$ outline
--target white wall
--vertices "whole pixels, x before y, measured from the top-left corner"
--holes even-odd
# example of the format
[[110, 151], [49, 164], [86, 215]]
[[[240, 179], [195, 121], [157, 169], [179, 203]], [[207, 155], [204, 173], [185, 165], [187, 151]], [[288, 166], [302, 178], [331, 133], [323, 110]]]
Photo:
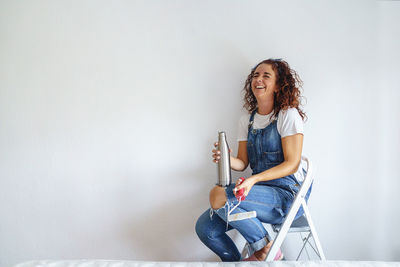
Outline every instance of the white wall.
[[380, 76], [380, 85], [373, 91], [379, 99], [379, 115], [378, 126], [380, 130], [378, 139], [379, 149], [376, 166], [379, 172], [378, 176], [373, 178], [373, 183], [377, 190], [376, 199], [378, 206], [376, 212], [372, 211], [377, 219], [376, 225], [383, 229], [380, 231], [376, 231], [374, 240], [370, 243], [385, 245], [377, 251], [377, 257], [393, 260], [400, 260], [400, 208], [399, 204], [400, 172], [400, 108], [399, 104], [400, 96], [400, 85], [398, 80], [400, 68], [400, 54], [399, 50], [400, 44], [400, 1], [396, 2], [379, 2], [379, 54], [378, 67], [373, 67]]
[[197, 261], [218, 259], [197, 238], [194, 232], [195, 220], [208, 205], [208, 191], [215, 181], [216, 170], [211, 161], [211, 147], [219, 130], [225, 130], [234, 150], [237, 120], [241, 110], [241, 89], [249, 71], [257, 62], [270, 57], [286, 59], [303, 79], [309, 120], [306, 125], [305, 152], [317, 165], [317, 178], [310, 206], [328, 260], [400, 260], [398, 224], [400, 220], [397, 189], [399, 185], [399, 86], [397, 80], [400, 56], [399, 51], [400, 2], [384, 1], [292, 1], [281, 3], [274, 1], [37, 1], [1, 1], [0, 9], [0, 266], [7, 266], [30, 259], [67, 259], [90, 258], [140, 260]]

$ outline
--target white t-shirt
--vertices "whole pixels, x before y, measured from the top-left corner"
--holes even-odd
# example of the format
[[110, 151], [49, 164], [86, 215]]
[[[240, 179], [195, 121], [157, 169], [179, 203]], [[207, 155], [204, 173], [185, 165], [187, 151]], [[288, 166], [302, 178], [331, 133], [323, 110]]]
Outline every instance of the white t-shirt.
[[[277, 129], [282, 138], [300, 133], [303, 134], [304, 132], [303, 121], [301, 117], [296, 108], [290, 108], [286, 110], [282, 110], [278, 113], [277, 122]], [[239, 123], [238, 136], [237, 141], [247, 141], [249, 120], [250, 118], [250, 114], [245, 114], [240, 117]], [[268, 126], [272, 122], [271, 119], [273, 112], [269, 114], [265, 115], [255, 114], [253, 124], [253, 129], [262, 129]], [[298, 169], [294, 174], [297, 180], [301, 183], [304, 179], [304, 175], [302, 169], [306, 167], [307, 163], [302, 159]]]

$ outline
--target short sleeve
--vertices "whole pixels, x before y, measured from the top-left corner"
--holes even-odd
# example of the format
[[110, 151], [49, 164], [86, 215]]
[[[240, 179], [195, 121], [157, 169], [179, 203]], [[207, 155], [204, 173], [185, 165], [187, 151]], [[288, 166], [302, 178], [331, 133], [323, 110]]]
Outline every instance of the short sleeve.
[[304, 124], [302, 119], [297, 109], [295, 108], [288, 108], [290, 109], [280, 111], [278, 117], [277, 125], [277, 129], [282, 138], [288, 136], [294, 135], [299, 133], [303, 134], [304, 132]]
[[249, 114], [244, 114], [240, 117], [238, 127], [238, 134], [237, 141], [247, 141], [248, 135], [248, 124], [250, 116]]

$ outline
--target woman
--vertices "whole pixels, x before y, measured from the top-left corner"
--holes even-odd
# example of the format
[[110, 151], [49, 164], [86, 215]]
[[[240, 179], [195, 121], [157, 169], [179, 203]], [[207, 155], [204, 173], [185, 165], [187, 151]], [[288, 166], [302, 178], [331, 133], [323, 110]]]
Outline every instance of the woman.
[[[267, 254], [272, 243], [269, 235], [261, 223], [281, 224], [288, 212], [305, 174], [303, 169], [301, 160], [303, 140], [303, 122], [305, 114], [300, 107], [300, 90], [302, 83], [296, 72], [289, 67], [288, 63], [283, 60], [268, 59], [261, 62], [254, 67], [246, 80], [244, 88], [244, 106], [250, 113], [240, 118], [238, 139], [239, 143], [237, 157], [231, 156], [231, 168], [236, 171], [244, 171], [249, 163], [253, 173], [241, 184], [232, 185], [225, 188], [215, 186], [210, 192], [210, 199], [211, 209], [203, 213], [199, 218], [196, 224], [196, 232], [203, 243], [218, 255], [222, 261], [241, 261], [241, 255], [234, 243], [226, 233], [231, 229], [237, 229], [250, 245], [250, 257], [244, 260], [265, 260]], [[238, 204], [236, 192], [243, 188], [246, 198], [237, 208], [233, 210], [232, 214], [250, 211], [256, 211], [258, 217], [237, 221], [232, 221], [227, 225], [227, 213], [228, 208]], [[219, 151], [214, 148], [213, 153], [214, 163], [219, 161]], [[283, 257], [280, 249], [275, 258], [277, 261]], [[303, 214], [301, 209], [297, 216]]]

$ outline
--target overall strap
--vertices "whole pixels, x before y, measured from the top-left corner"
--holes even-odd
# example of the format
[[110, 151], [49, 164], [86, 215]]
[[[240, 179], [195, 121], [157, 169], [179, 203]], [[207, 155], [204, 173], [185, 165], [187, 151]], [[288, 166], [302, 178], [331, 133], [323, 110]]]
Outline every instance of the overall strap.
[[250, 130], [253, 124], [254, 120], [255, 112], [256, 114], [257, 110], [256, 108], [251, 114], [250, 119], [249, 118], [248, 130]]

